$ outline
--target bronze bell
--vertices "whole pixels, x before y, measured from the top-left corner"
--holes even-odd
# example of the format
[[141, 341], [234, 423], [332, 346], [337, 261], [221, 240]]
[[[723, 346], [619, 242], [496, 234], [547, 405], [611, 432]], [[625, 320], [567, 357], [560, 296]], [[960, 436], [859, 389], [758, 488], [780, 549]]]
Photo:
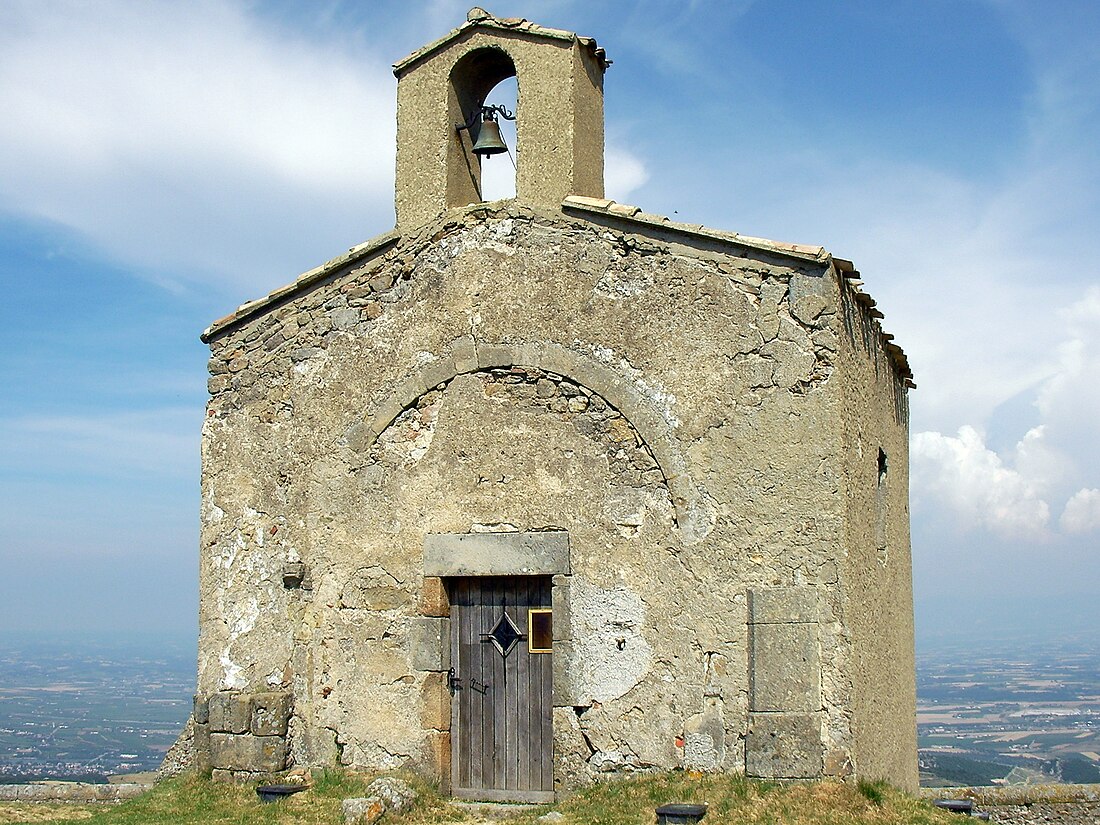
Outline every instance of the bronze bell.
[[481, 156], [488, 156], [508, 152], [507, 146], [504, 141], [498, 124], [495, 119], [486, 117], [481, 124], [477, 139], [472, 148], [473, 154]]

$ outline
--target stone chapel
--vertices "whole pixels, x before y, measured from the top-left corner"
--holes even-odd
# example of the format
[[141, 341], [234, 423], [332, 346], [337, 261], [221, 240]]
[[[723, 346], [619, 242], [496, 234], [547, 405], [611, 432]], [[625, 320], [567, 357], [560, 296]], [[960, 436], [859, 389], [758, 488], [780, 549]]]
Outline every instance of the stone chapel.
[[[300, 765], [419, 770], [460, 799], [543, 801], [602, 776], [674, 767], [780, 778], [867, 777], [915, 790], [917, 783], [907, 441], [910, 370], [852, 264], [819, 247], [776, 242], [674, 221], [604, 198], [603, 82], [610, 61], [593, 39], [473, 9], [461, 26], [397, 63], [396, 226], [212, 324], [201, 337], [211, 347], [208, 409], [203, 429], [198, 690], [191, 725], [197, 764], [228, 780]], [[501, 80], [518, 82], [516, 196], [486, 203], [479, 196], [482, 162], [480, 142], [493, 137], [485, 99]]]

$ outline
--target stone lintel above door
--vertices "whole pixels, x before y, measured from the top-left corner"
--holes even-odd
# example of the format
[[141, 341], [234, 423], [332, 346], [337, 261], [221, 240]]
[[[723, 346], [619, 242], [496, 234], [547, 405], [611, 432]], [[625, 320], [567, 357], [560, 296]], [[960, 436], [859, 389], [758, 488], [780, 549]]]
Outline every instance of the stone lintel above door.
[[571, 573], [567, 531], [546, 531], [540, 532], [478, 533], [462, 534], [427, 534], [424, 540], [424, 576], [444, 577], [463, 576], [504, 576], [567, 575]]

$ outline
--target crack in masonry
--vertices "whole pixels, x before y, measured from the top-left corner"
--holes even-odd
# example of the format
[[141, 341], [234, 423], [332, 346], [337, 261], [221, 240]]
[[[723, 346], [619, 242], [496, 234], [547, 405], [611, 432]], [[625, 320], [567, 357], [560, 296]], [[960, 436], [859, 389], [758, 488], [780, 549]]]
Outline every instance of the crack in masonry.
[[589, 755], [584, 762], [590, 763], [599, 751], [594, 745], [586, 732], [582, 729], [580, 733], [585, 743], [589, 750]]

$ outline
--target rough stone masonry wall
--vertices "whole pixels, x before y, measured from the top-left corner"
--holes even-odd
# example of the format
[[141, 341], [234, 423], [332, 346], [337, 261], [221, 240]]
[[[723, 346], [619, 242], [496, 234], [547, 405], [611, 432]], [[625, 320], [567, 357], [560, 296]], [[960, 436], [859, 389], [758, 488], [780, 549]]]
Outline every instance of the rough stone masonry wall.
[[[559, 783], [569, 787], [603, 772], [662, 766], [744, 769], [754, 668], [786, 680], [754, 713], [753, 734], [781, 746], [758, 763], [776, 775], [840, 774], [851, 742], [847, 729], [848, 637], [838, 591], [837, 536], [844, 532], [845, 506], [838, 496], [840, 395], [834, 379], [840, 320], [828, 296], [837, 288], [832, 271], [687, 244], [680, 236], [655, 237], [515, 208], [466, 210], [212, 338], [210, 403], [204, 439], [199, 693], [286, 691], [294, 696], [287, 741], [292, 762], [388, 768], [407, 763], [445, 774], [449, 729], [440, 663], [419, 669], [417, 616], [437, 613], [440, 583], [423, 577], [422, 548], [425, 533], [565, 529], [570, 535], [573, 574], [568, 588], [569, 643], [555, 646], [555, 730]], [[800, 625], [775, 644], [754, 649], [750, 624]], [[806, 602], [795, 610], [750, 622], [750, 602]], [[801, 665], [774, 666], [787, 637], [805, 641]], [[767, 729], [786, 712], [800, 716], [795, 728]]]
[[877, 312], [854, 288], [850, 278], [844, 278], [840, 292], [839, 360], [844, 372], [843, 442], [844, 470], [842, 484], [848, 508], [844, 561], [844, 608], [852, 638], [851, 691], [852, 770], [865, 777], [887, 779], [911, 792], [917, 788], [914, 649], [908, 487], [908, 412], [906, 387], [882, 341]]

